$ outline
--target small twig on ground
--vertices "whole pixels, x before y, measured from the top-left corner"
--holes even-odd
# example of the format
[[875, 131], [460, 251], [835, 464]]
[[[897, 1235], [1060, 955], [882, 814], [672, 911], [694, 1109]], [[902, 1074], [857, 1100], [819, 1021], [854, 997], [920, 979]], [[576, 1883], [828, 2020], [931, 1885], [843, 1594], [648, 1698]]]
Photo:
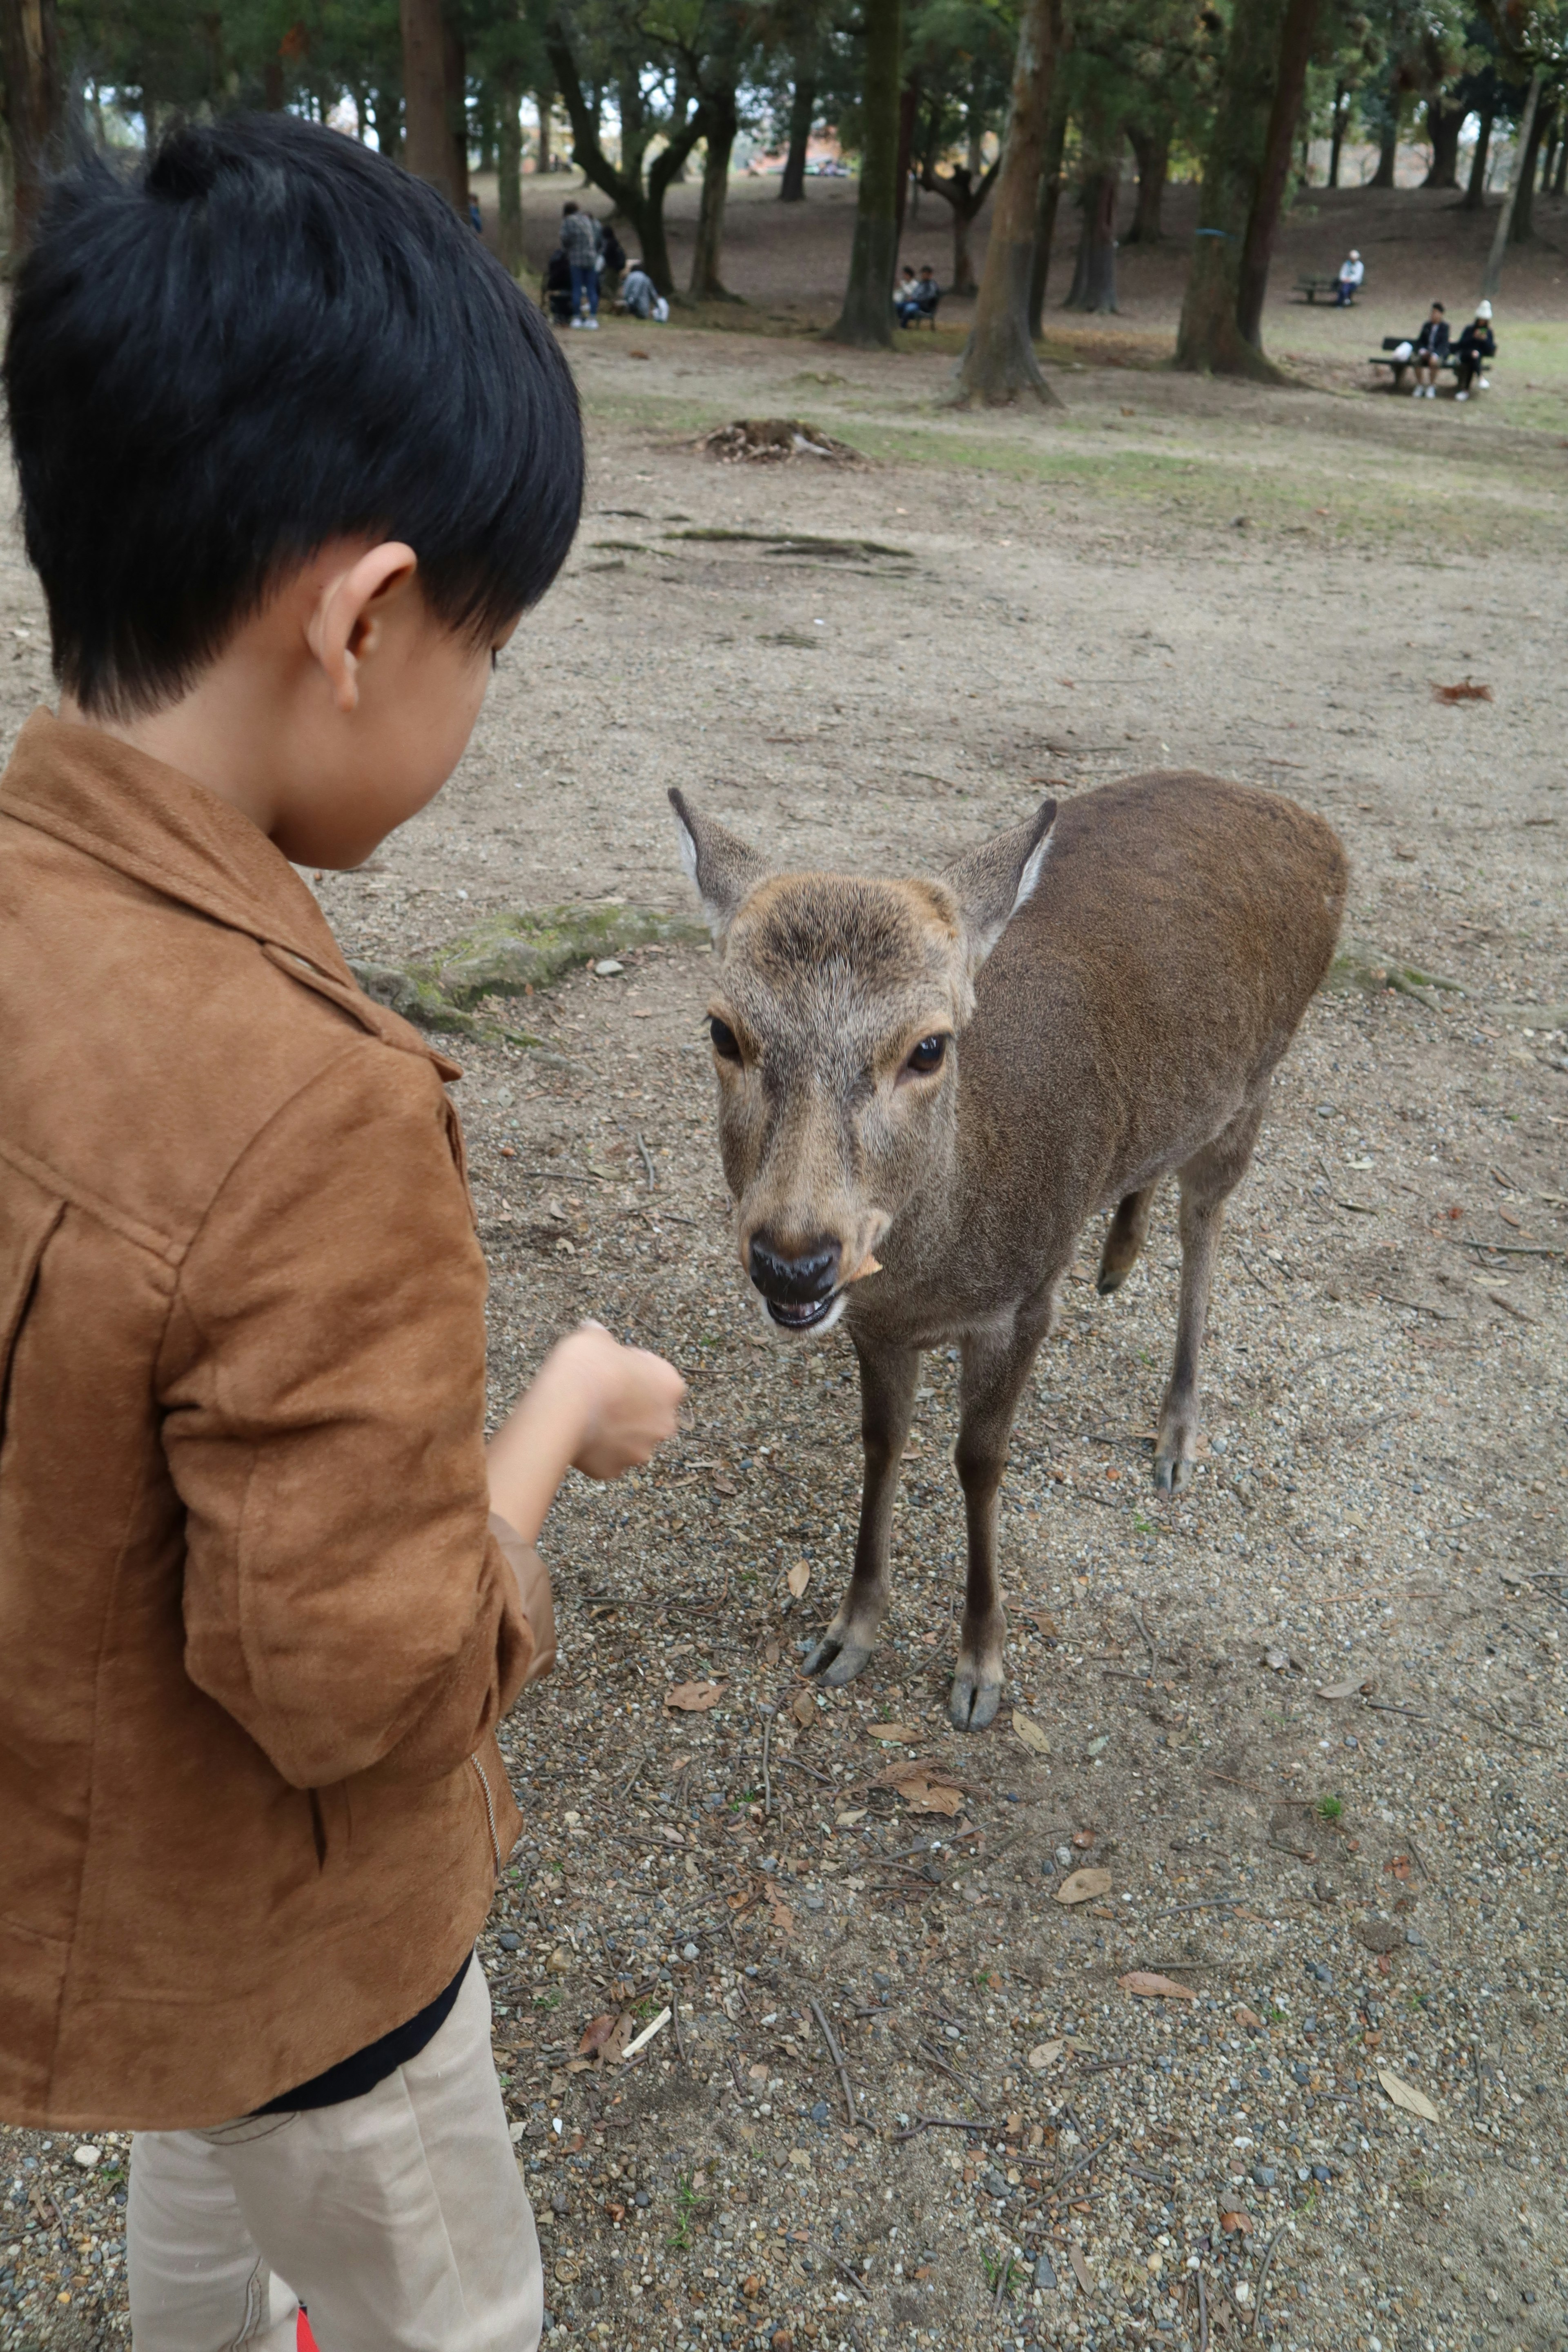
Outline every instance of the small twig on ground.
[[1277, 2246], [1288, 2225], [1282, 2221], [1276, 2229], [1269, 2240], [1262, 2259], [1254, 2301], [1250, 2333], [1256, 2337], [1259, 2330], [1270, 2264]]
[[1050, 2187], [1058, 2190], [1068, 2181], [1092, 2163], [1110, 2143], [1109, 2139], [1105, 2139], [1083, 2153], [1063, 2172], [1059, 2174]]
[[821, 2003], [813, 1995], [809, 2002], [823, 2035], [831, 2058], [837, 2069], [846, 2101], [847, 2121], [852, 2128], [858, 2121], [854, 2093], [844, 2056]]
[[1238, 1789], [1250, 1795], [1260, 1795], [1264, 1792], [1254, 1784], [1249, 1784], [1216, 1770], [1205, 1769], [1203, 1776]]
[[948, 2078], [961, 2088], [967, 2090], [969, 2085], [965, 2079], [951, 2067], [928, 2042], [917, 2036], [916, 2048]]
[[949, 2128], [969, 2133], [988, 2134], [994, 2127], [993, 2123], [986, 2120], [973, 2122], [950, 2117], [919, 2115], [909, 2126], [894, 2135], [895, 2142], [906, 2141], [931, 2128]]
[[838, 2257], [834, 2257], [834, 2267], [854, 2285], [867, 2302], [870, 2301], [869, 2294], [862, 2279], [850, 2265]]
[[1244, 1898], [1212, 1898], [1169, 1907], [1154, 1916], [1150, 1925], [1169, 1916], [1214, 1909], [1240, 1908]]
[[649, 1190], [657, 1188], [657, 1175], [652, 1160], [640, 1130], [636, 1136], [636, 1143], [644, 1163], [647, 1186]]
[[726, 2051], [726, 2056], [735, 2090], [738, 2097], [744, 2101], [747, 2095], [737, 2067], [733, 2053]]
[[1012, 2270], [1014, 2258], [1010, 2248], [1005, 2250], [1000, 2260], [994, 2300], [994, 2314], [999, 2315]]
[[679, 2063], [684, 2066], [687, 2061], [680, 2024], [679, 1996], [672, 1995], [670, 2004], [671, 2021]]
[[1203, 2269], [1200, 2262], [1197, 2274], [1200, 2319], [1200, 2333], [1198, 2352], [1208, 2352], [1209, 2336], [1209, 2324], [1206, 2292]]
[[1302, 1862], [1309, 1863], [1316, 1861], [1316, 1855], [1307, 1851], [1285, 1844], [1271, 1837], [1268, 1842], [1268, 1845], [1275, 1850], [1282, 1852]]
[[768, 1714], [763, 1719], [763, 1770], [764, 1784], [764, 1819], [771, 1818], [772, 1807], [771, 1757], [771, 1736], [773, 1720], [773, 1714]]
[[836, 1786], [830, 1775], [822, 1772], [797, 1757], [788, 1756], [780, 1759], [781, 1767], [799, 1769], [825, 1785]]
[[1152, 1678], [1157, 1672], [1159, 1662], [1159, 1652], [1143, 1617], [1141, 1606], [1136, 1601], [1131, 1605], [1131, 1615], [1150, 1652], [1150, 1664], [1149, 1672]]

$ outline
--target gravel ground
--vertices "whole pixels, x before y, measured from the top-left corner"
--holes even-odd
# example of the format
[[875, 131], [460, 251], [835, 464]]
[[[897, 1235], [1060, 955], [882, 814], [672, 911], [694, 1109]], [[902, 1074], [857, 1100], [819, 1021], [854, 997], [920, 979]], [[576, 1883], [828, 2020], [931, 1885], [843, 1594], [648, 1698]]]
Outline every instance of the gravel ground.
[[[662, 788], [677, 781], [782, 858], [913, 870], [1058, 793], [1138, 764], [1195, 763], [1289, 791], [1334, 819], [1355, 857], [1352, 958], [1298, 1038], [1220, 1260], [1204, 1376], [1209, 1450], [1185, 1498], [1156, 1502], [1146, 1460], [1174, 1326], [1174, 1231], [1162, 1202], [1142, 1265], [1113, 1302], [1093, 1297], [1089, 1244], [1017, 1428], [1002, 1520], [1013, 1688], [994, 1732], [961, 1740], [943, 1713], [962, 1572], [952, 1364], [931, 1358], [896, 1528], [897, 1605], [879, 1659], [846, 1693], [807, 1692], [795, 1668], [845, 1573], [857, 1492], [857, 1409], [848, 1342], [775, 1346], [742, 1295], [711, 1131], [703, 950], [676, 943], [482, 1015], [456, 1048], [491, 1289], [497, 1412], [562, 1328], [586, 1312], [671, 1353], [691, 1383], [684, 1433], [655, 1467], [606, 1493], [570, 1481], [544, 1538], [561, 1591], [563, 1667], [505, 1735], [528, 1829], [483, 1941], [519, 2156], [542, 2222], [553, 2325], [607, 2347], [1203, 2343], [1259, 2335], [1291, 2352], [1498, 2352], [1564, 2344], [1563, 1568], [1563, 1138], [1567, 1120], [1560, 705], [1544, 624], [1556, 550], [1528, 520], [1495, 572], [1457, 533], [1416, 580], [1376, 539], [1378, 485], [1460, 509], [1552, 510], [1540, 444], [1495, 433], [1469, 475], [1434, 474], [1406, 420], [1377, 412], [1352, 451], [1340, 404], [1141, 382], [1137, 446], [1108, 464], [1126, 379], [1086, 371], [1046, 472], [1023, 419], [944, 427], [922, 406], [936, 363], [842, 362], [807, 395], [800, 346], [671, 334], [646, 363], [610, 329], [579, 359], [595, 422], [594, 509], [568, 578], [519, 641], [451, 792], [359, 874], [319, 886], [350, 953], [400, 963], [501, 908], [613, 898], [682, 907]], [[0, 2347], [121, 2341], [123, 2147], [0, 2131]], [[856, 414], [926, 436], [862, 472], [712, 467], [679, 443], [677, 422], [798, 410], [854, 439]], [[44, 688], [37, 597], [10, 547], [0, 572], [10, 731]], [[1494, 699], [1440, 708], [1430, 685], [1469, 674]], [[1163, 433], [1194, 483], [1139, 469]], [[668, 2007], [673, 2016], [629, 2062], [612, 2053]], [[1170, 1979], [1164, 1998], [1128, 1990], [1134, 1969]]]

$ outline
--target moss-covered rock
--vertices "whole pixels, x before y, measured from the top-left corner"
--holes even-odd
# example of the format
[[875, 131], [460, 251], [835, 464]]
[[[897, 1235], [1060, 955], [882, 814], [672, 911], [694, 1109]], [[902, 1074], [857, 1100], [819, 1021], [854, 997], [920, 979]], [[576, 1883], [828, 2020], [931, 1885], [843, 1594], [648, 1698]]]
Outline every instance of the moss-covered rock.
[[487, 996], [511, 997], [549, 986], [574, 966], [618, 955], [649, 944], [707, 940], [707, 929], [694, 919], [616, 902], [494, 914], [427, 957], [403, 968], [357, 962], [351, 967], [364, 992], [409, 1020], [429, 1026], [466, 1034], [475, 1028], [471, 1009]]

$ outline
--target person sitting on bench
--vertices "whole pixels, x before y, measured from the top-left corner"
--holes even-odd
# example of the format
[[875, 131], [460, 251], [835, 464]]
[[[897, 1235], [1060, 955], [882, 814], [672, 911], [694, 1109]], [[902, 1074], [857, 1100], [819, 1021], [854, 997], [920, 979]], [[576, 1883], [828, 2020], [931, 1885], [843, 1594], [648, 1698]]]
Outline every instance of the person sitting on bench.
[[922, 265], [918, 278], [907, 288], [901, 283], [896, 293], [895, 299], [900, 327], [907, 327], [921, 321], [933, 322], [941, 292], [931, 264]]
[[1497, 347], [1492, 324], [1492, 306], [1489, 300], [1482, 300], [1478, 307], [1474, 320], [1461, 331], [1458, 345], [1458, 400], [1468, 402], [1472, 383], [1478, 382], [1481, 389], [1490, 388], [1489, 379], [1483, 371], [1486, 363], [1495, 357]]
[[1335, 307], [1350, 307], [1364, 281], [1365, 267], [1358, 250], [1352, 248], [1340, 267], [1336, 278]]
[[1434, 300], [1429, 316], [1414, 340], [1414, 367], [1416, 381], [1413, 388], [1413, 397], [1435, 398], [1439, 368], [1447, 362], [1449, 352], [1449, 332], [1442, 302]]

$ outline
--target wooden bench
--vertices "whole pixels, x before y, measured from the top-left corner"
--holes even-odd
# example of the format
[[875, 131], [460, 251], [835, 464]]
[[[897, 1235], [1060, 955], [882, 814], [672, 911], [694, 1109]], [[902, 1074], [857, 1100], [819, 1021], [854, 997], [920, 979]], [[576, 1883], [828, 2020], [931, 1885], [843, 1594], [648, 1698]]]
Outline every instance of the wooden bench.
[[[1369, 363], [1374, 368], [1387, 368], [1390, 372], [1393, 390], [1396, 393], [1402, 389], [1406, 376], [1417, 363], [1417, 355], [1414, 352], [1408, 359], [1400, 359], [1394, 356], [1400, 345], [1410, 339], [1390, 337], [1384, 339], [1382, 352], [1369, 355]], [[1458, 354], [1451, 353], [1436, 363], [1439, 370], [1458, 376]]]
[[[1296, 290], [1304, 295], [1309, 304], [1314, 304], [1320, 295], [1331, 299], [1336, 296], [1339, 284], [1338, 274], [1327, 276], [1305, 274], [1296, 279]], [[1353, 304], [1354, 292], [1352, 289], [1350, 299]]]

